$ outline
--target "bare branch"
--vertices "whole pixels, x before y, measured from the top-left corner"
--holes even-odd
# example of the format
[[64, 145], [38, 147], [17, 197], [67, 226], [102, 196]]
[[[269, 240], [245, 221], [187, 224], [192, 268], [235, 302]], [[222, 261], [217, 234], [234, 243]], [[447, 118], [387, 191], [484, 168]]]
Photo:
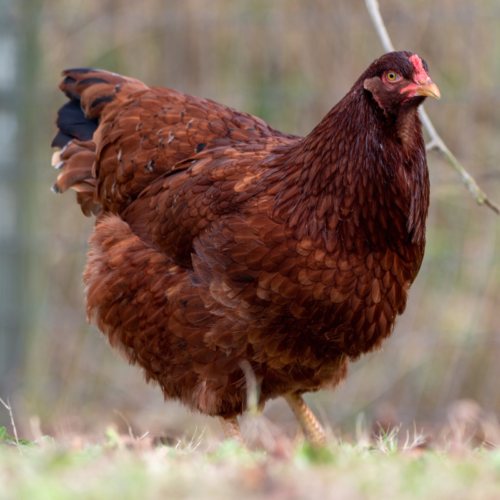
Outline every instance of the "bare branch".
[[7, 399], [7, 403], [5, 403], [0, 397], [0, 401], [5, 407], [9, 412], [10, 417], [11, 421], [17, 446], [18, 449], [20, 454], [23, 455], [20, 445], [14, 419], [13, 416], [12, 408], [11, 408], [9, 399]]
[[[479, 205], [485, 204], [498, 214], [500, 214], [500, 207], [491, 200], [488, 197], [480, 188], [474, 179], [459, 162], [446, 145], [437, 132], [426, 112], [423, 106], [420, 106], [419, 110], [421, 121], [431, 140], [426, 147], [427, 150], [437, 149], [442, 155], [448, 163], [460, 176], [465, 185]], [[377, 0], [365, 0], [366, 6], [384, 49], [387, 53], [395, 50], [388, 33], [381, 15], [379, 5]]]
[[379, 5], [377, 0], [365, 0], [366, 6], [371, 18], [375, 28], [378, 34], [384, 49], [387, 52], [391, 52], [396, 51], [391, 41], [383, 20], [380, 13]]

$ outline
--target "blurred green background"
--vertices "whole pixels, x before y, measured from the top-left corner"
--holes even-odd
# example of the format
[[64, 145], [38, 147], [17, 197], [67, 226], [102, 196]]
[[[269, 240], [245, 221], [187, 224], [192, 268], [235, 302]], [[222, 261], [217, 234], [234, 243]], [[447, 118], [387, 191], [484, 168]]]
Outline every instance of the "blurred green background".
[[[57, 173], [49, 166], [55, 113], [65, 100], [57, 88], [62, 69], [81, 66], [98, 67], [221, 102], [259, 116], [283, 132], [306, 135], [346, 92], [373, 59], [383, 52], [362, 0], [53, 0], [2, 0], [0, 4], [0, 397], [11, 400], [19, 430], [28, 437], [38, 416], [43, 431], [56, 435], [101, 432], [110, 421], [125, 429], [119, 410], [139, 433], [148, 432], [178, 437], [207, 426], [207, 432], [222, 436], [216, 420], [189, 413], [177, 404], [165, 403], [158, 388], [147, 386], [137, 368], [128, 366], [105, 345], [96, 329], [86, 324], [82, 275], [93, 220], [84, 218], [75, 202], [74, 192], [58, 197], [49, 192]], [[307, 397], [321, 420], [343, 435], [352, 431], [360, 413], [369, 422], [382, 421], [435, 429], [445, 426], [458, 400], [472, 400], [467, 408], [494, 423], [500, 407], [500, 328], [499, 217], [476, 205], [455, 174], [435, 152], [428, 154], [432, 188], [425, 262], [411, 291], [407, 310], [383, 350], [352, 364], [347, 382], [334, 393], [324, 392]], [[442, 92], [442, 101], [427, 103], [426, 109], [448, 146], [493, 199], [500, 202], [500, 0], [380, 0], [382, 13], [396, 48], [419, 53], [428, 62], [430, 73]], [[296, 424], [283, 401], [269, 402], [262, 418], [268, 431]], [[246, 416], [242, 425], [248, 436], [260, 424]], [[8, 413], [0, 406], [0, 425], [8, 424]]]

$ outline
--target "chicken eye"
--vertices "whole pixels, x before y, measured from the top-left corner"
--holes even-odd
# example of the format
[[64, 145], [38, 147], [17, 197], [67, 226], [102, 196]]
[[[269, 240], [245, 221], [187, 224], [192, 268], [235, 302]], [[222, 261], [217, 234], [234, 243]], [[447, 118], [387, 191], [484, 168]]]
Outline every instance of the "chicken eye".
[[397, 81], [399, 78], [399, 77], [395, 72], [391, 71], [388, 71], [386, 75], [388, 81], [393, 82]]

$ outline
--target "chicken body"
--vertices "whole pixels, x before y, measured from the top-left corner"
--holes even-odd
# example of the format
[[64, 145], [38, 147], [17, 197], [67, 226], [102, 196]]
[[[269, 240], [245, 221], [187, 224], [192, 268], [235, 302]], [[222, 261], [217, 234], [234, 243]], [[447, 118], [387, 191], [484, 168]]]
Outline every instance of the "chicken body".
[[[391, 53], [374, 62], [343, 99], [305, 139], [279, 133], [259, 119], [210, 101], [167, 89], [144, 86], [141, 82], [98, 70], [81, 69], [66, 71], [61, 87], [71, 100], [58, 114], [59, 131], [52, 144], [63, 148], [55, 161], [62, 172], [54, 188], [59, 193], [73, 186], [85, 214], [98, 214], [84, 277], [87, 288], [87, 310], [111, 344], [144, 369], [147, 379], [157, 381], [166, 396], [206, 414], [232, 418], [246, 409], [247, 386], [245, 372], [250, 366], [259, 385], [260, 404], [274, 397], [334, 387], [347, 376], [348, 362], [378, 347], [392, 331], [397, 315], [404, 311], [409, 287], [417, 275], [424, 254], [429, 185], [425, 149], [416, 107], [431, 93], [425, 62], [409, 53]], [[396, 90], [386, 84], [388, 71], [394, 71], [403, 78]], [[417, 90], [403, 88], [409, 81]]]

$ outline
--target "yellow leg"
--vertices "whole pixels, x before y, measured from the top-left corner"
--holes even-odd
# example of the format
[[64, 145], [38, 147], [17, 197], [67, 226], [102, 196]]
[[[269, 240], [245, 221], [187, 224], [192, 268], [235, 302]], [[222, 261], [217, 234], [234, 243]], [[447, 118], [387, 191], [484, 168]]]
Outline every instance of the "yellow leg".
[[228, 418], [219, 417], [224, 432], [227, 439], [232, 439], [242, 448], [246, 449], [246, 445], [236, 416]]
[[286, 400], [298, 421], [304, 430], [307, 440], [314, 446], [321, 446], [326, 444], [326, 435], [325, 431], [303, 399], [302, 396], [296, 393], [292, 393], [284, 396]]

